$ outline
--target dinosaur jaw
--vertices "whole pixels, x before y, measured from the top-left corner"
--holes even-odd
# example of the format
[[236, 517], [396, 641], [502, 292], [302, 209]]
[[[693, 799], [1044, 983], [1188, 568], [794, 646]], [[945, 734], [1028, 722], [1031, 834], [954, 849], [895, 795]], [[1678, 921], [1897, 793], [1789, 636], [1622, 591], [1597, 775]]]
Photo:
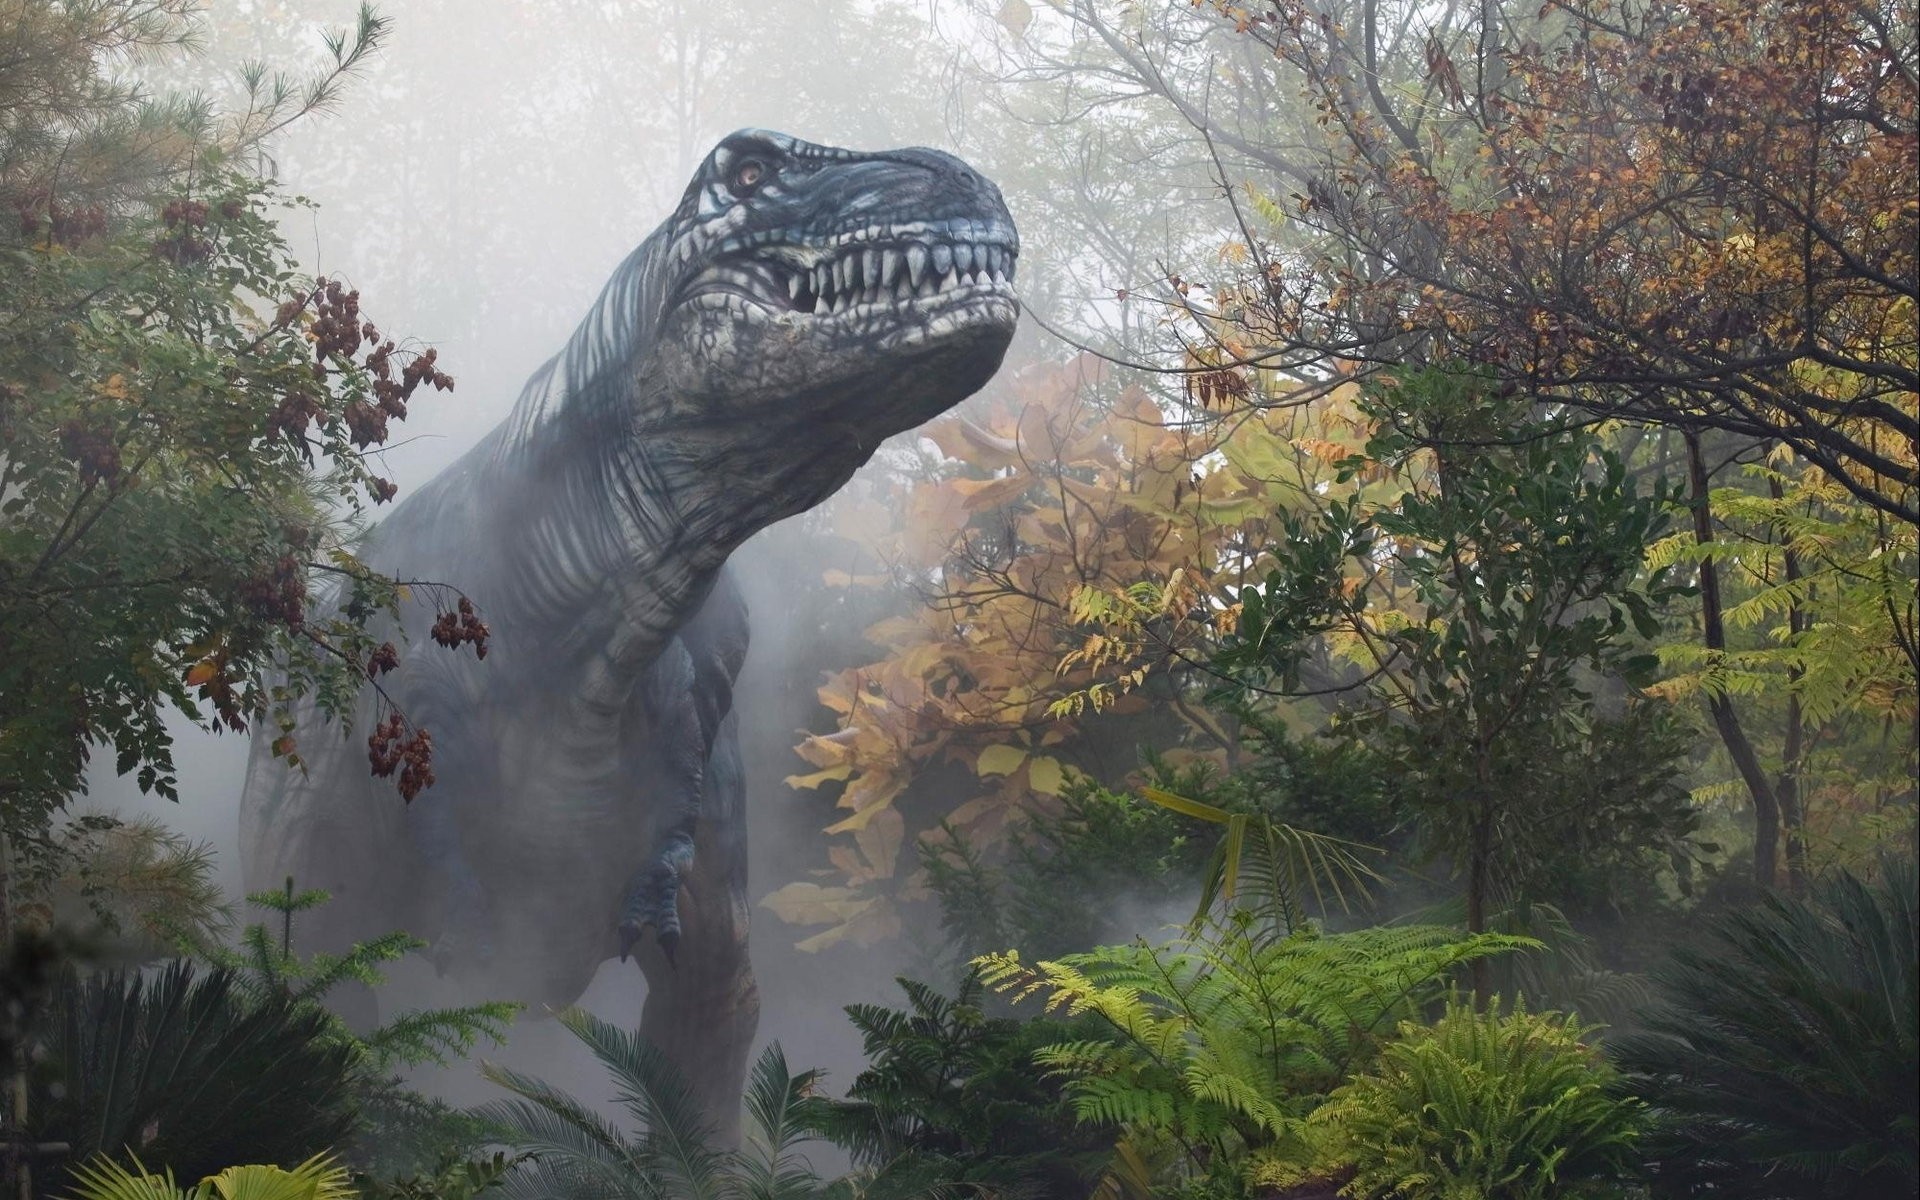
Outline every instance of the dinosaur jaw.
[[679, 419], [754, 416], [767, 420], [827, 421], [872, 430], [870, 445], [942, 411], [981, 386], [996, 369], [1018, 322], [1020, 307], [1013, 287], [1018, 255], [1013, 236], [990, 225], [950, 225], [940, 229], [872, 230], [816, 245], [778, 244], [723, 256], [680, 286], [663, 322], [671, 406]]

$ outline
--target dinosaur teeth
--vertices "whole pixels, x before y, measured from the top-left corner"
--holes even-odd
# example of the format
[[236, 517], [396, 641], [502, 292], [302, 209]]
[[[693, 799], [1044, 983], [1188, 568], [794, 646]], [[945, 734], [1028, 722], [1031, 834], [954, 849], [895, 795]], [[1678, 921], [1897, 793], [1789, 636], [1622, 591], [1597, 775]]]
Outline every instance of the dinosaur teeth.
[[881, 252], [881, 287], [890, 289], [895, 287], [905, 269], [904, 258], [899, 249], [887, 249]]
[[878, 289], [882, 284], [881, 256], [878, 250], [869, 248], [863, 252], [864, 280], [866, 289]]
[[929, 258], [927, 248], [921, 244], [915, 243], [908, 246], [905, 256], [909, 279], [914, 289], [918, 291], [926, 274]]
[[797, 273], [789, 275], [787, 282], [787, 289], [789, 293], [790, 302], [797, 307], [803, 286], [801, 276]]
[[952, 253], [955, 266], [965, 275], [971, 272], [974, 264], [974, 248], [967, 244], [958, 244], [953, 249]]
[[932, 263], [936, 274], [945, 276], [953, 266], [954, 257], [952, 248], [945, 244], [936, 244], [932, 250]]

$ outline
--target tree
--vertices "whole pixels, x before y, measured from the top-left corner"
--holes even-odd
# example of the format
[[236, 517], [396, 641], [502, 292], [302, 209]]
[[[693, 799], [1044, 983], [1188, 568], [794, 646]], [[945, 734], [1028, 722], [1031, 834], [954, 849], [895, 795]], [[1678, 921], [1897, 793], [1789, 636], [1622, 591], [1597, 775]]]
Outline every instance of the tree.
[[[451, 388], [433, 353], [384, 338], [340, 281], [301, 279], [273, 222], [278, 196], [247, 157], [288, 121], [327, 104], [378, 43], [386, 23], [365, 9], [356, 30], [331, 39], [332, 67], [304, 85], [253, 75], [248, 108], [223, 120], [200, 102], [157, 100], [119, 82], [112, 61], [188, 38], [183, 3], [130, 1], [74, 6], [34, 0], [15, 5], [5, 27], [8, 87], [0, 97], [0, 200], [15, 219], [0, 236], [0, 505], [0, 629], [0, 829], [22, 855], [45, 849], [50, 817], [80, 787], [92, 746], [112, 745], [119, 772], [137, 772], [141, 787], [174, 798], [170, 740], [161, 715], [170, 704], [215, 730], [279, 721], [275, 753], [298, 759], [288, 706], [293, 695], [313, 692], [334, 713], [394, 659], [368, 632], [368, 622], [402, 602], [399, 585], [358, 565], [346, 547], [362, 510], [395, 494], [368, 459], [421, 387]], [[428, 743], [408, 726], [386, 767], [409, 796], [429, 779]], [[314, 578], [331, 580], [337, 604], [316, 601]], [[450, 607], [452, 598], [427, 585], [421, 595]]]
[[[209, 728], [242, 731], [265, 719], [279, 723], [275, 752], [297, 761], [289, 702], [308, 692], [332, 715], [397, 658], [369, 632], [369, 622], [401, 603], [400, 583], [365, 570], [346, 549], [358, 515], [396, 492], [367, 459], [420, 387], [451, 388], [433, 353], [384, 338], [340, 281], [299, 277], [270, 211], [279, 200], [260, 159], [263, 143], [298, 117], [326, 107], [379, 43], [387, 24], [364, 7], [354, 29], [328, 38], [331, 65], [305, 82], [249, 71], [242, 108], [222, 115], [200, 100], [156, 99], [126, 80], [128, 60], [192, 41], [186, 0], [15, 1], [0, 9], [0, 203], [11, 219], [0, 233], [0, 720], [0, 944], [12, 939], [11, 877], [17, 865], [49, 854], [53, 816], [82, 786], [92, 749], [111, 745], [120, 773], [137, 772], [141, 788], [177, 799], [164, 709], [172, 705]], [[397, 714], [369, 746], [375, 767], [410, 796], [431, 781], [430, 741]], [[334, 581], [337, 607], [309, 606], [314, 575]], [[28, 1119], [23, 1094], [11, 1086], [6, 1121], [17, 1132]], [[25, 1183], [24, 1168], [10, 1150], [7, 1175]], [[0, 1072], [16, 1080], [24, 1046]], [[427, 585], [423, 597], [450, 606], [453, 598]]]
[[[1306, 163], [1306, 186], [1289, 186], [1297, 219], [1326, 236], [1329, 250], [1306, 276], [1254, 250], [1275, 268], [1234, 292], [1254, 358], [1313, 347], [1361, 360], [1473, 360], [1538, 399], [1616, 416], [1778, 442], [1863, 502], [1906, 522], [1920, 520], [1915, 488], [1916, 301], [1915, 102], [1919, 86], [1912, 9], [1896, 4], [1737, 5], [1708, 0], [1650, 9], [1600, 0], [1521, 11], [1478, 5], [1464, 28], [1435, 28], [1424, 37], [1425, 77], [1389, 89], [1389, 71], [1403, 71], [1427, 18], [1369, 2], [1342, 24], [1301, 2], [1258, 13], [1221, 0], [1213, 7], [1297, 74], [1328, 135], [1326, 150]], [[1398, 64], [1381, 59], [1383, 38], [1402, 48]]]
[[[1596, 690], [1651, 682], [1656, 660], [1634, 641], [1659, 632], [1658, 609], [1680, 590], [1657, 571], [1640, 579], [1642, 554], [1668, 521], [1660, 497], [1640, 494], [1620, 462], [1590, 435], [1537, 417], [1523, 400], [1500, 394], [1482, 373], [1403, 372], [1370, 387], [1361, 406], [1377, 423], [1364, 452], [1345, 461], [1344, 474], [1386, 470], [1405, 489], [1381, 503], [1334, 497], [1317, 516], [1292, 520], [1264, 580], [1215, 598], [1227, 621], [1202, 608], [1199, 619], [1228, 626], [1211, 666], [1245, 697], [1302, 692], [1299, 666], [1318, 639], [1329, 639], [1361, 675], [1361, 688], [1335, 712], [1335, 728], [1380, 756], [1425, 827], [1428, 852], [1444, 855], [1463, 874], [1467, 929], [1489, 929], [1490, 903], [1535, 900], [1569, 855], [1612, 863], [1684, 837], [1692, 825], [1675, 767], [1681, 750], [1658, 705], [1624, 698], [1602, 705]], [[1167, 611], [1163, 598], [1147, 597], [1124, 620]]]

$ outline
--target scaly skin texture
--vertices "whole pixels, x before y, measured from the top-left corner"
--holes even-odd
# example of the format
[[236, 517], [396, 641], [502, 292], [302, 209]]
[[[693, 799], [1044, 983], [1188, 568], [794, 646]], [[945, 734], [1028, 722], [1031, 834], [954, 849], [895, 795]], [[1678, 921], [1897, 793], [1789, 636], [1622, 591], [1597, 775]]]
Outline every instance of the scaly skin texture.
[[752, 532], [823, 501], [891, 434], [913, 427], [976, 391], [996, 371], [1018, 318], [1010, 283], [1018, 238], [996, 188], [951, 156], [924, 148], [860, 154], [756, 130], [725, 138], [702, 165], [675, 213], [620, 267], [565, 349], [530, 379], [512, 416], [451, 468], [414, 494], [366, 538], [362, 560], [394, 576], [452, 583], [474, 599], [494, 631], [486, 662], [430, 644], [426, 605], [408, 604], [403, 668], [386, 677], [396, 702], [434, 737], [437, 783], [408, 806], [369, 773], [364, 748], [374, 705], [364, 698], [352, 737], [307, 753], [307, 774], [291, 771], [256, 738], [242, 810], [243, 865], [250, 889], [278, 888], [287, 876], [335, 895], [302, 929], [302, 949], [334, 951], [398, 926], [429, 940], [436, 964], [480, 994], [558, 1008], [576, 1000], [604, 959], [633, 952], [649, 982], [641, 1029], [680, 1062], [712, 1116], [731, 1128], [758, 1012], [747, 952], [744, 789], [731, 694], [747, 648], [747, 612], [723, 565]]

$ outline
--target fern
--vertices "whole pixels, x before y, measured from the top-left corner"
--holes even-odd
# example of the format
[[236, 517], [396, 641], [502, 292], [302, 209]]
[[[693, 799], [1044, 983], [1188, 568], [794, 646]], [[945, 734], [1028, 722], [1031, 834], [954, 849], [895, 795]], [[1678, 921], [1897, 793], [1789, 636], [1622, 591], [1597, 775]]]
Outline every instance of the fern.
[[1080, 1119], [1115, 1128], [1145, 1147], [1171, 1140], [1193, 1161], [1257, 1150], [1303, 1159], [1311, 1154], [1304, 1119], [1342, 1078], [1369, 1061], [1395, 1026], [1444, 993], [1456, 969], [1476, 959], [1540, 945], [1532, 939], [1498, 934], [1467, 935], [1436, 926], [1382, 927], [1329, 936], [1310, 926], [1277, 938], [1252, 914], [1244, 912], [1165, 947], [1140, 942], [1029, 964], [1011, 951], [974, 960], [983, 982], [1017, 1002], [1037, 998], [1051, 1010], [1103, 1019], [1116, 1038], [1059, 1042], [1037, 1051], [1035, 1061], [1062, 1081]]
[[488, 1063], [482, 1074], [514, 1095], [479, 1110], [499, 1140], [524, 1153], [522, 1164], [507, 1176], [504, 1191], [518, 1200], [798, 1200], [820, 1193], [820, 1181], [793, 1151], [814, 1123], [816, 1072], [792, 1073], [777, 1044], [762, 1052], [748, 1079], [746, 1146], [735, 1151], [719, 1147], [711, 1121], [699, 1110], [685, 1081], [665, 1055], [634, 1032], [619, 1029], [577, 1008], [561, 1014], [560, 1022], [595, 1055], [614, 1082], [617, 1100], [635, 1129], [624, 1130], [568, 1094], [538, 1078]]
[[1629, 1171], [1644, 1117], [1641, 1104], [1615, 1094], [1615, 1071], [1580, 1039], [1591, 1030], [1569, 1017], [1528, 1013], [1522, 1006], [1503, 1016], [1496, 1002], [1486, 1013], [1452, 1000], [1440, 1020], [1429, 1026], [1406, 1022], [1369, 1071], [1338, 1089], [1310, 1120], [1326, 1132], [1321, 1153], [1353, 1170], [1352, 1195], [1390, 1195], [1402, 1200], [1448, 1200], [1465, 1195], [1490, 1200], [1547, 1200], [1552, 1197], [1609, 1194]]

